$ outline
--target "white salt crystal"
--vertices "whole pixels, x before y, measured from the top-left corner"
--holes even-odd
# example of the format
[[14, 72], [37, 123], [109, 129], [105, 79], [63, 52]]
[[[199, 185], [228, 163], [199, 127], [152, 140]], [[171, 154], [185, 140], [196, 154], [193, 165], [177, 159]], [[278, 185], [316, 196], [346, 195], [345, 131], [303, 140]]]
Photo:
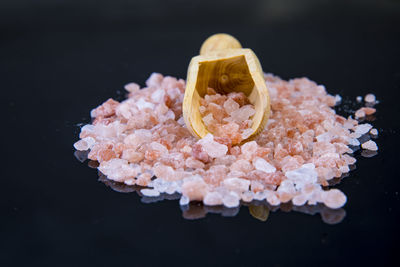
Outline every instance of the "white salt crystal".
[[303, 194], [300, 194], [293, 197], [292, 201], [293, 205], [297, 206], [301, 206], [305, 205], [308, 199], [307, 195]]
[[256, 200], [261, 201], [265, 199], [266, 199], [267, 196], [267, 192], [265, 191], [260, 191], [255, 193], [253, 198]]
[[246, 191], [242, 193], [241, 196], [242, 200], [245, 202], [250, 202], [252, 201], [254, 197], [254, 193], [251, 191]]
[[215, 121], [213, 117], [212, 113], [209, 113], [209, 114], [203, 117], [202, 119], [205, 125], [208, 126], [209, 126], [215, 123]]
[[146, 108], [153, 109], [154, 109], [155, 105], [153, 103], [149, 102], [148, 102], [142, 98], [139, 99], [139, 100], [135, 102], [135, 103], [139, 110], [142, 110]]
[[179, 203], [181, 206], [188, 205], [190, 201], [188, 197], [183, 195], [182, 195], [180, 199]]
[[246, 139], [253, 134], [254, 130], [251, 128], [247, 128], [249, 129], [245, 129], [242, 133], [241, 135], [243, 139]]
[[357, 96], [356, 99], [356, 101], [360, 103], [362, 100], [362, 96]]
[[229, 190], [240, 192], [246, 191], [248, 190], [250, 185], [250, 181], [245, 179], [239, 178], [228, 178], [223, 181], [223, 185]]
[[377, 145], [374, 141], [370, 140], [366, 142], [361, 145], [362, 148], [365, 149], [372, 151], [377, 151], [378, 149]]
[[336, 104], [335, 102], [336, 105], [340, 103], [342, 99], [342, 97], [340, 95], [336, 94], [335, 96], [335, 100]]
[[123, 159], [115, 158], [108, 161], [104, 161], [100, 163], [99, 170], [110, 179], [119, 182], [136, 177], [140, 170], [137, 165], [128, 164], [128, 161]]
[[341, 207], [346, 203], [347, 199], [347, 198], [340, 190], [336, 189], [332, 189], [330, 190], [321, 192], [321, 197], [324, 204], [328, 207], [332, 209], [337, 209]]
[[164, 101], [165, 91], [163, 89], [160, 89], [156, 90], [156, 91], [152, 93], [151, 98], [154, 103], [160, 103]]
[[219, 192], [215, 192], [216, 191], [212, 192], [208, 192], [205, 196], [203, 200], [203, 203], [206, 205], [211, 206], [215, 206], [220, 205], [224, 202], [223, 201], [221, 194]]
[[355, 146], [359, 146], [360, 144], [359, 140], [355, 138], [350, 138], [349, 141], [349, 145]]
[[330, 142], [334, 136], [329, 132], [326, 132], [317, 136], [316, 137], [317, 141], [320, 142]]
[[374, 128], [370, 130], [370, 134], [376, 136], [378, 135], [378, 130]]
[[355, 132], [357, 134], [358, 134], [362, 135], [368, 133], [372, 127], [372, 125], [367, 123], [363, 124], [361, 124], [357, 126], [356, 125]]
[[225, 207], [231, 208], [239, 206], [240, 202], [240, 200], [237, 194], [233, 192], [229, 192], [229, 193], [224, 195], [222, 201]]
[[94, 138], [90, 137], [86, 137], [78, 141], [74, 144], [75, 149], [81, 151], [85, 151], [92, 148], [96, 141]]
[[262, 171], [268, 173], [274, 173], [276, 170], [276, 168], [272, 165], [262, 158], [257, 157], [253, 162], [253, 165], [257, 170]]
[[201, 144], [204, 150], [210, 157], [214, 158], [218, 158], [223, 156], [227, 154], [228, 148], [227, 146], [214, 141], [213, 139], [213, 135], [211, 134], [207, 134], [205, 137], [198, 141], [199, 144]]
[[140, 191], [144, 196], [151, 197], [158, 197], [160, 194], [161, 193], [153, 189], [141, 189]]
[[296, 184], [296, 188], [302, 188], [304, 184], [309, 184], [316, 183], [317, 181], [317, 173], [315, 170], [315, 165], [311, 163], [310, 163], [302, 165], [300, 168], [294, 170], [288, 171], [285, 174], [286, 177], [291, 180]]
[[374, 94], [368, 94], [364, 97], [364, 101], [368, 103], [372, 103], [376, 101], [376, 98]]

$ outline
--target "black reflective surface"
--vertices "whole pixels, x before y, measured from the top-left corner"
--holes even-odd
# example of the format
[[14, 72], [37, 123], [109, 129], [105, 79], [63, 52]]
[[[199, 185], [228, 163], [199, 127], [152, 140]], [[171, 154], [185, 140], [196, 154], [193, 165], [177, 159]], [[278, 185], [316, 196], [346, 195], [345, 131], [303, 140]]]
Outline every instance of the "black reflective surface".
[[[53, 1], [3, 0], [0, 4], [0, 56], [1, 106], [4, 111], [2, 130], [2, 166], [0, 238], [0, 265], [6, 266], [133, 266], [175, 265], [190, 266], [278, 266], [297, 265], [302, 266], [395, 265], [399, 246], [399, 118], [398, 91], [400, 87], [400, 2], [396, 0], [368, 1], [279, 1], [163, 1], [159, 0], [137, 1]], [[252, 48], [258, 56], [265, 71], [274, 73], [286, 79], [304, 76], [325, 85], [330, 94], [339, 94], [353, 100], [356, 96], [374, 92], [380, 101], [374, 124], [380, 132], [378, 140], [379, 153], [371, 158], [358, 157], [355, 169], [337, 185], [348, 197], [342, 222], [335, 224], [325, 224], [320, 211], [313, 215], [297, 212], [271, 211], [265, 222], [250, 215], [248, 207], [242, 207], [235, 216], [223, 216], [224, 211], [191, 206], [189, 210], [181, 210], [176, 199], [145, 204], [137, 193], [117, 192], [99, 180], [98, 172], [75, 158], [72, 145], [77, 139], [80, 123], [89, 122], [89, 110], [111, 97], [123, 99], [123, 85], [131, 81], [142, 84], [153, 71], [185, 79], [187, 66], [192, 56], [196, 55], [203, 39], [216, 32], [227, 32], [237, 37], [244, 46]], [[184, 216], [200, 216], [205, 213], [204, 219], [188, 220]]]

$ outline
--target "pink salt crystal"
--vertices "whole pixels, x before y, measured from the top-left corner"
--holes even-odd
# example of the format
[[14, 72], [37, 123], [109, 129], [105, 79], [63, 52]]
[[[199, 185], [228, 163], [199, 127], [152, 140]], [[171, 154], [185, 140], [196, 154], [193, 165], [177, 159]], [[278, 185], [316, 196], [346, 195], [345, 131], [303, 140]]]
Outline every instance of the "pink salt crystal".
[[378, 150], [378, 146], [377, 145], [374, 141], [370, 140], [366, 142], [361, 145], [362, 148], [368, 150], [372, 151], [376, 151]]
[[152, 73], [148, 80], [146, 81], [146, 85], [149, 87], [160, 87], [164, 77], [161, 74], [157, 73]]
[[162, 164], [155, 164], [153, 170], [156, 177], [164, 179], [168, 181], [172, 181], [177, 179], [178, 178], [173, 168], [169, 166], [166, 166]]
[[236, 122], [242, 122], [249, 119], [249, 118], [255, 114], [255, 109], [250, 105], [245, 105], [239, 109], [234, 111], [230, 114], [232, 119]]
[[181, 189], [183, 195], [188, 197], [191, 201], [195, 200], [202, 201], [204, 197], [208, 192], [208, 186], [200, 176], [192, 176], [192, 177], [185, 179]]
[[374, 94], [368, 94], [364, 97], [364, 101], [368, 103], [372, 103], [376, 101], [376, 98]]
[[92, 109], [91, 116], [92, 118], [99, 117], [105, 117], [105, 118], [113, 116], [115, 114], [115, 110], [116, 108], [119, 104], [120, 103], [110, 98], [100, 106], [93, 110]]
[[185, 165], [189, 168], [196, 169], [200, 168], [204, 168], [204, 163], [198, 160], [193, 157], [188, 157], [185, 162]]
[[323, 191], [322, 196], [323, 203], [328, 207], [333, 209], [337, 209], [341, 207], [346, 203], [347, 199], [347, 198], [340, 190], [336, 189], [331, 189], [327, 191]]
[[368, 107], [365, 107], [361, 108], [364, 112], [366, 115], [371, 115], [375, 113], [376, 111], [376, 109], [374, 108]]
[[355, 112], [355, 117], [358, 118], [362, 118], [366, 116], [364, 115], [366, 115], [364, 110], [362, 109], [360, 109]]
[[217, 192], [208, 192], [205, 196], [203, 200], [203, 202], [205, 205], [212, 206], [222, 205], [222, 203], [223, 203], [221, 194]]
[[126, 160], [132, 163], [137, 163], [144, 159], [144, 154], [140, 152], [138, 152], [134, 149], [127, 149], [122, 152], [122, 156], [121, 158]]
[[210, 157], [214, 158], [218, 158], [223, 156], [226, 155], [226, 154], [228, 150], [227, 146], [214, 141], [213, 139], [213, 135], [212, 134], [208, 134], [197, 143], [201, 144], [204, 150]]
[[137, 177], [136, 184], [140, 186], [147, 186], [151, 180], [152, 176], [150, 173], [143, 173], [141, 174]]
[[252, 164], [248, 161], [243, 159], [239, 159], [231, 165], [231, 169], [234, 170], [246, 173], [251, 171], [253, 168]]
[[230, 115], [233, 112], [239, 109], [240, 107], [238, 103], [231, 98], [228, 98], [224, 103], [224, 105], [223, 106], [226, 112], [226, 113]]
[[258, 146], [256, 142], [255, 141], [251, 141], [246, 143], [241, 146], [241, 151], [243, 155], [247, 160], [251, 160], [254, 156], [257, 150]]
[[281, 203], [277, 195], [277, 194], [274, 193], [276, 192], [269, 191], [266, 196], [266, 199], [269, 204], [273, 206], [277, 206]]
[[263, 184], [261, 182], [254, 180], [252, 180], [251, 183], [251, 191], [255, 193], [261, 191], [263, 191], [265, 189]]
[[134, 93], [140, 90], [140, 86], [138, 84], [134, 83], [129, 83], [124, 86], [125, 90], [131, 93]]

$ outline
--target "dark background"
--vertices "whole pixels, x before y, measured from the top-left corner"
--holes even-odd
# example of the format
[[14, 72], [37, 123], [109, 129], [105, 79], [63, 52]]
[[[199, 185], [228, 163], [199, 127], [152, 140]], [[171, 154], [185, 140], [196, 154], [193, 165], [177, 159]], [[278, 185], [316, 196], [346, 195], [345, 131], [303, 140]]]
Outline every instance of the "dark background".
[[[398, 91], [400, 87], [400, 0], [358, 1], [293, 0], [167, 1], [158, 0], [136, 1], [0, 0], [0, 56], [1, 106], [3, 110], [0, 203], [0, 266], [145, 266], [149, 265], [280, 266], [292, 265], [303, 266], [390, 266], [398, 258], [399, 240], [399, 108]], [[123, 84], [133, 81], [143, 85], [148, 76], [153, 72], [185, 78], [189, 59], [197, 54], [202, 41], [210, 35], [219, 32], [227, 32], [238, 38], [245, 47], [252, 48], [258, 56], [265, 71], [274, 73], [286, 79], [306, 76], [324, 85], [331, 94], [339, 94], [354, 101], [355, 96], [373, 92], [380, 101], [374, 124], [381, 133], [377, 142], [380, 148], [378, 155], [372, 158], [358, 157], [357, 168], [338, 186], [348, 197], [346, 216], [340, 224], [332, 225], [323, 223], [320, 217], [294, 212], [273, 212], [265, 223], [250, 217], [245, 206], [235, 218], [212, 214], [198, 220], [185, 220], [176, 200], [143, 205], [136, 193], [118, 193], [98, 181], [97, 171], [75, 159], [72, 145], [77, 139], [79, 131], [78, 123], [89, 122], [89, 111], [110, 97], [123, 98]]]

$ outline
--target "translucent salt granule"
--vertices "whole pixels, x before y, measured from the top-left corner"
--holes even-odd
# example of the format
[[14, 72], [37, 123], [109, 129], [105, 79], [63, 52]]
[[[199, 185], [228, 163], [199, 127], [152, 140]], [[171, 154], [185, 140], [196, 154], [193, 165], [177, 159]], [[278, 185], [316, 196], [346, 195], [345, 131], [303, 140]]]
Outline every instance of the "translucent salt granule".
[[321, 193], [323, 203], [328, 207], [333, 209], [337, 209], [341, 207], [346, 203], [347, 199], [347, 198], [340, 190], [336, 189], [331, 189], [327, 191], [323, 191], [322, 195]]
[[370, 140], [366, 142], [361, 145], [362, 148], [368, 150], [373, 151], [377, 151], [378, 149], [377, 145], [374, 141]]
[[144, 196], [151, 197], [158, 197], [160, 194], [161, 193], [153, 189], [141, 189], [140, 191]]
[[217, 192], [208, 192], [205, 196], [203, 202], [206, 205], [211, 206], [215, 206], [220, 205], [224, 202], [223, 201], [221, 194]]
[[214, 141], [213, 135], [212, 134], [208, 134], [198, 142], [202, 146], [204, 150], [210, 157], [215, 158], [219, 158], [225, 155], [227, 155], [226, 154], [228, 150], [227, 146]]
[[239, 196], [235, 193], [234, 192], [230, 192], [226, 194], [225, 194], [222, 199], [223, 205], [229, 208], [231, 208], [239, 206], [240, 202]]
[[370, 134], [374, 136], [377, 136], [378, 134], [378, 130], [374, 128], [370, 130]]
[[272, 165], [262, 158], [256, 158], [253, 162], [253, 164], [256, 170], [262, 171], [266, 173], [272, 173], [276, 171], [276, 168]]
[[368, 103], [372, 103], [376, 101], [376, 98], [374, 94], [367, 94], [366, 96], [365, 94], [364, 101]]
[[188, 205], [190, 201], [188, 197], [183, 195], [182, 195], [180, 199], [179, 203], [181, 206]]
[[367, 133], [372, 129], [372, 125], [367, 123], [365, 124], [361, 124], [357, 126], [356, 125], [355, 132], [357, 134], [362, 135]]
[[91, 149], [96, 142], [97, 141], [93, 138], [91, 137], [87, 137], [78, 141], [74, 144], [74, 148], [79, 151], [85, 151]]
[[360, 103], [362, 100], [362, 96], [357, 96], [356, 99], [356, 101]]

